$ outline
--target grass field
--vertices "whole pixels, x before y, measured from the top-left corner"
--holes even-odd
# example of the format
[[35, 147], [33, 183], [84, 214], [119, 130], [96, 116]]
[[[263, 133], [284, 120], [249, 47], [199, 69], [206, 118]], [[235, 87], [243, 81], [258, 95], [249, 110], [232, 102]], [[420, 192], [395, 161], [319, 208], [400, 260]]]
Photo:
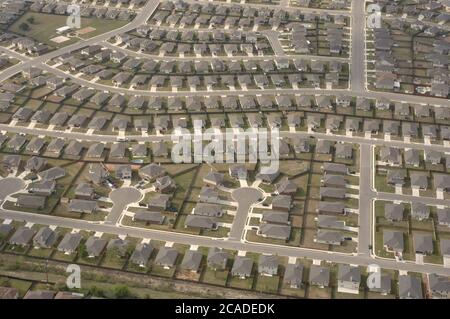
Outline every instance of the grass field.
[[[73, 38], [65, 42], [58, 44], [49, 40], [59, 35], [56, 33], [56, 29], [66, 25], [66, 16], [48, 14], [28, 12], [15, 22], [9, 29], [11, 31], [15, 33], [30, 37], [38, 41], [49, 45], [56, 48], [63, 47], [74, 43], [78, 41], [78, 38]], [[85, 34], [82, 38], [87, 38], [95, 36], [120, 27], [126, 24], [127, 21], [110, 20], [93, 18], [81, 18], [81, 28], [91, 27], [96, 29], [95, 31]], [[19, 28], [22, 23], [27, 23], [31, 29], [25, 31]], [[30, 24], [27, 20], [31, 17], [34, 17], [34, 22]]]

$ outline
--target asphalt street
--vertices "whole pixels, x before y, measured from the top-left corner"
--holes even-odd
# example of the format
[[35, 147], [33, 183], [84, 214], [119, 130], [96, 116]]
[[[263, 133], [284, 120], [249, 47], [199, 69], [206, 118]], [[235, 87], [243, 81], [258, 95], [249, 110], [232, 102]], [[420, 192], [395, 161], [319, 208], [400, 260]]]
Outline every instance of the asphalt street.
[[243, 187], [233, 191], [232, 197], [234, 201], [238, 202], [238, 206], [236, 214], [233, 221], [232, 227], [229, 234], [229, 239], [232, 240], [239, 241], [242, 239], [247, 221], [248, 214], [250, 210], [251, 205], [255, 204], [263, 199], [263, 194], [258, 190], [254, 188], [247, 187]]
[[113, 206], [106, 219], [105, 218], [105, 222], [111, 224], [115, 225], [117, 224], [125, 209], [129, 204], [138, 202], [142, 198], [142, 194], [135, 188], [131, 187], [122, 187], [124, 188], [119, 188], [112, 191], [109, 195], [109, 197], [113, 203]]
[[22, 179], [18, 178], [10, 177], [8, 178], [0, 179], [0, 202], [4, 200], [6, 197], [23, 189], [25, 185], [25, 184]]

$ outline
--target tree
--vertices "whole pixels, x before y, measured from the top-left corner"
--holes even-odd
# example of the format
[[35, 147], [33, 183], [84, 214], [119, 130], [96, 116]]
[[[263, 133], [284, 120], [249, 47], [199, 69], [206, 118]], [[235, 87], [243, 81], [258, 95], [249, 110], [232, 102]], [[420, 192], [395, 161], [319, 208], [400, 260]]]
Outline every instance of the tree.
[[26, 20], [31, 24], [33, 24], [35, 22], [35, 18], [32, 16], [31, 16]]
[[28, 24], [26, 23], [21, 23], [19, 26], [19, 28], [23, 31], [28, 31], [30, 28]]

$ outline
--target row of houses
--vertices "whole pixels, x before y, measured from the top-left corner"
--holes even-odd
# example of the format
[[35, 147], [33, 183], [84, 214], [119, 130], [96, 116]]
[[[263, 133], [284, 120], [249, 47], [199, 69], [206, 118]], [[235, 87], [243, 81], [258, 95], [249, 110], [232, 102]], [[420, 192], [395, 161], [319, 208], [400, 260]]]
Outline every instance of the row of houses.
[[275, 9], [268, 7], [255, 8], [250, 6], [241, 6], [237, 4], [210, 4], [182, 3], [178, 2], [174, 4], [166, 1], [161, 3], [157, 10], [150, 20], [151, 24], [162, 25], [179, 26], [183, 27], [188, 26], [197, 26], [206, 28], [211, 27], [218, 27], [248, 29], [257, 29], [260, 27], [276, 29], [282, 27], [292, 22], [299, 21], [312, 23], [318, 20], [329, 22], [334, 18], [335, 20], [339, 19], [340, 23], [346, 23], [342, 16], [334, 17], [325, 13], [320, 15], [309, 13], [304, 13], [300, 10], [293, 10]]
[[[135, 12], [130, 10], [120, 9], [109, 7], [97, 7], [86, 5], [80, 5], [80, 13], [81, 17], [86, 18], [104, 18], [114, 20], [131, 20], [135, 16]], [[69, 15], [68, 8], [70, 3], [66, 3], [57, 1], [54, 2], [50, 1], [35, 1], [30, 7], [30, 11], [34, 12], [38, 12], [47, 14], [64, 15]]]

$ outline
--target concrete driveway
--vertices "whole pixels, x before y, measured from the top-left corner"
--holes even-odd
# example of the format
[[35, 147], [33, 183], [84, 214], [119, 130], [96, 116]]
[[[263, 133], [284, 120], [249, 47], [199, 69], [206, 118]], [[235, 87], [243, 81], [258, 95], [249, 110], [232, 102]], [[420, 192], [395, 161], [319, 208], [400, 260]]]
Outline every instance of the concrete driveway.
[[109, 195], [109, 197], [113, 203], [113, 207], [105, 220], [106, 223], [116, 224], [119, 220], [124, 210], [129, 204], [137, 202], [141, 200], [142, 196], [141, 192], [135, 188], [129, 187], [121, 188], [112, 191]]

